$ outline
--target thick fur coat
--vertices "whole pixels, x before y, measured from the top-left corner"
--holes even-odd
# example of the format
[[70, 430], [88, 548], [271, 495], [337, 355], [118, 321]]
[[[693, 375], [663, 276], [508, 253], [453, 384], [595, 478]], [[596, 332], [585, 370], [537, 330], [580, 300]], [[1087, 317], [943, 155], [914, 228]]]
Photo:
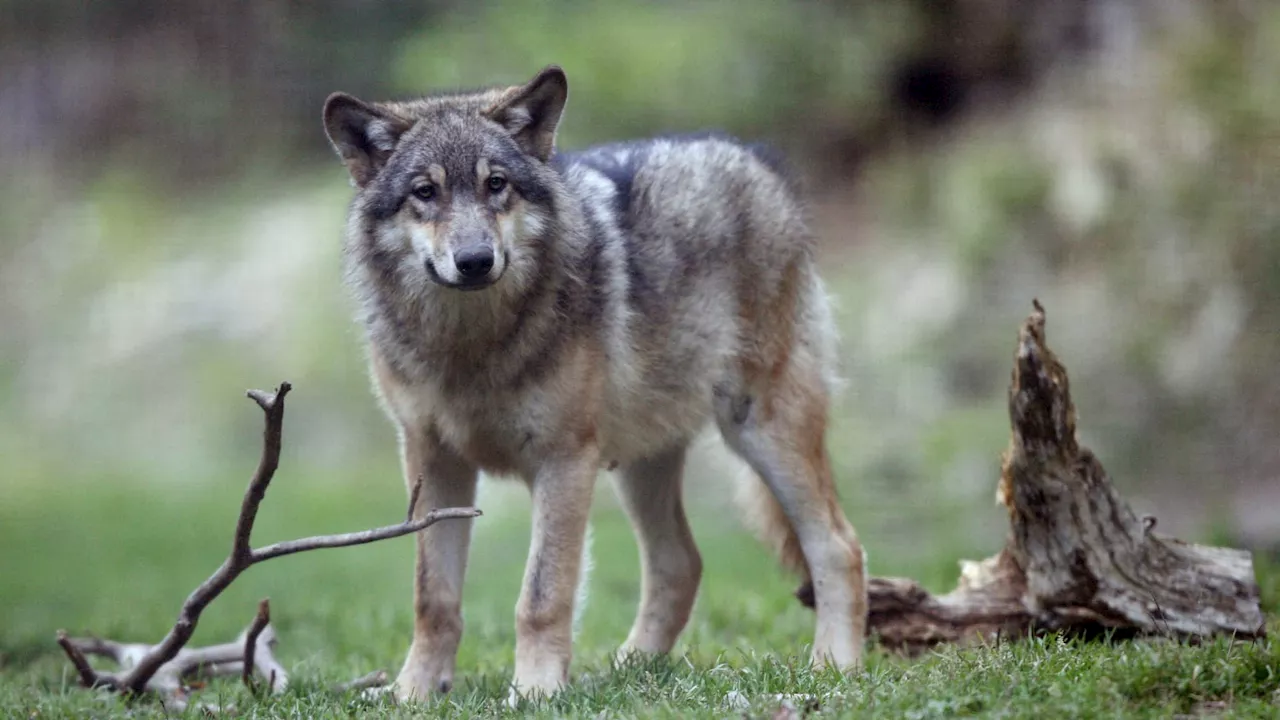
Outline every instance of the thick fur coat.
[[[590, 498], [601, 467], [616, 468], [615, 487], [636, 529], [644, 569], [639, 611], [623, 651], [668, 652], [688, 620], [703, 567], [679, 498], [684, 455], [692, 438], [712, 423], [759, 477], [749, 482], [751, 518], [782, 560], [809, 580], [817, 616], [813, 659], [852, 669], [860, 664], [866, 616], [863, 551], [837, 500], [824, 438], [836, 362], [835, 335], [802, 203], [776, 158], [763, 149], [717, 135], [652, 139], [557, 153], [555, 136], [569, 94], [565, 73], [551, 66], [522, 86], [437, 95], [411, 102], [368, 103], [337, 93], [325, 103], [325, 129], [356, 185], [344, 248], [348, 282], [359, 304], [375, 386], [399, 433], [407, 484], [424, 479], [419, 510], [474, 501], [477, 471], [518, 476], [528, 483], [533, 498], [534, 532], [517, 617], [514, 695], [553, 691], [568, 680], [573, 610]], [[407, 697], [449, 690], [462, 624], [459, 607], [471, 527], [468, 521], [435, 525], [419, 537], [415, 635], [396, 690]]]

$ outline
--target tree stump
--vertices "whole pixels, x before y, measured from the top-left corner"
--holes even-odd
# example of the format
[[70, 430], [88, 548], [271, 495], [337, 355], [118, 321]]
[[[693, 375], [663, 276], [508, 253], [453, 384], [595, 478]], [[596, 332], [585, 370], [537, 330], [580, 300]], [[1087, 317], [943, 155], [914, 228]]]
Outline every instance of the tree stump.
[[909, 578], [874, 578], [869, 582], [870, 631], [887, 648], [913, 653], [939, 643], [966, 643], [1055, 631], [1089, 635], [1108, 633], [1122, 637], [1156, 634], [1194, 639], [1226, 634], [1241, 638], [1263, 637], [1265, 626], [1251, 554], [1242, 550], [1195, 545], [1154, 532], [1155, 518], [1137, 516], [1115, 489], [1099, 460], [1076, 440], [1076, 420], [1066, 370], [1045, 343], [1045, 312], [1038, 301], [1020, 330], [1008, 398], [1011, 427], [1010, 443], [1003, 456], [997, 501], [1008, 509], [1011, 530], [1004, 550], [981, 562], [962, 561], [958, 587], [946, 595], [934, 597]]

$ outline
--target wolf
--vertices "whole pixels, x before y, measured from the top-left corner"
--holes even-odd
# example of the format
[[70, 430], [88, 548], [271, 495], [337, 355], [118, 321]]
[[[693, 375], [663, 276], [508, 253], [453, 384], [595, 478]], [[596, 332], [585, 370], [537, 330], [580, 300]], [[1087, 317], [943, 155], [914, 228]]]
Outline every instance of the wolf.
[[[811, 661], [853, 671], [861, 666], [867, 610], [864, 552], [839, 503], [825, 439], [838, 359], [832, 312], [815, 260], [815, 242], [796, 181], [774, 151], [718, 134], [634, 140], [559, 153], [556, 138], [569, 93], [565, 71], [551, 64], [522, 85], [439, 92], [414, 100], [371, 102], [336, 92], [323, 104], [323, 126], [355, 189], [347, 217], [342, 263], [366, 343], [373, 392], [397, 430], [404, 477], [410, 488], [420, 484], [415, 511], [474, 504], [479, 473], [521, 478], [531, 492], [532, 536], [516, 612], [512, 699], [552, 694], [569, 681], [574, 610], [592, 493], [601, 469], [613, 469], [614, 487], [635, 531], [643, 569], [637, 615], [619, 653], [668, 654], [689, 620], [704, 567], [682, 504], [682, 471], [690, 441], [712, 426], [749, 468], [744, 508], [761, 538], [805, 583], [807, 599], [816, 612]], [[393, 688], [399, 696], [422, 698], [451, 690], [463, 624], [461, 603], [471, 530], [470, 520], [436, 524], [417, 536], [413, 642]]]

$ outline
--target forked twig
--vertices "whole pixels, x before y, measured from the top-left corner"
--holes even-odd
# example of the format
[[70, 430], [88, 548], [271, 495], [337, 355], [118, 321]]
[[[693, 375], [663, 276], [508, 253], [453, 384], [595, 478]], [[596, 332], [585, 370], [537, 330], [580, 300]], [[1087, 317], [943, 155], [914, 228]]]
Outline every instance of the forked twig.
[[[253, 550], [251, 537], [258, 510], [277, 469], [280, 457], [285, 398], [292, 386], [284, 381], [274, 394], [252, 389], [246, 394], [265, 412], [263, 447], [259, 464], [246, 489], [237, 521], [230, 554], [220, 567], [188, 596], [174, 625], [158, 645], [128, 644], [94, 638], [70, 638], [60, 629], [56, 639], [76, 669], [83, 686], [105, 688], [132, 697], [154, 692], [174, 707], [186, 707], [182, 679], [195, 674], [216, 675], [240, 673], [250, 691], [254, 691], [253, 676], [255, 670], [267, 678], [269, 692], [280, 693], [287, 684], [287, 674], [269, 649], [275, 642], [267, 599], [260, 602], [257, 616], [239, 642], [196, 649], [185, 649], [203, 610], [249, 567], [263, 561], [304, 551], [359, 545], [416, 533], [442, 520], [475, 518], [482, 514], [477, 508], [450, 508], [433, 510], [414, 520], [422, 479], [414, 486], [405, 522], [358, 532], [318, 536], [277, 543]], [[87, 661], [85, 653], [109, 657], [122, 667], [117, 673], [96, 671]], [[346, 684], [352, 687], [370, 687], [379, 684], [376, 673]]]

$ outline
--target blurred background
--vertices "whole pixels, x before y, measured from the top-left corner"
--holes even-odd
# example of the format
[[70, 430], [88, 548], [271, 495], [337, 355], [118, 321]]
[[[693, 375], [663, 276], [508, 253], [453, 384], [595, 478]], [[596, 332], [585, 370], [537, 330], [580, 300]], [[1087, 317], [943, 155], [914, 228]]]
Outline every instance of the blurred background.
[[[382, 3], [355, 0], [195, 2], [0, 0], [0, 579], [5, 648], [45, 643], [59, 613], [132, 629], [95, 615], [99, 603], [123, 603], [174, 563], [193, 567], [174, 587], [189, 587], [221, 558], [242, 487], [257, 459], [261, 417], [242, 391], [292, 381], [282, 472], [264, 506], [263, 536], [339, 531], [396, 521], [404, 500], [392, 430], [372, 399], [351, 305], [340, 282], [338, 254], [350, 186], [321, 129], [320, 106], [332, 90], [380, 100], [449, 87], [522, 82], [548, 62], [564, 66], [572, 87], [560, 145], [716, 127], [785, 148], [810, 190], [843, 339], [842, 372], [849, 382], [830, 436], [845, 503], [879, 573], [922, 576], [939, 591], [953, 583], [958, 558], [985, 556], [1000, 546], [1006, 527], [993, 495], [1008, 426], [1005, 397], [1017, 328], [1037, 297], [1047, 306], [1049, 342], [1069, 369], [1084, 439], [1140, 511], [1157, 515], [1163, 531], [1275, 553], [1280, 546], [1280, 48], [1280, 5], [1266, 0], [966, 0], [588, 2], [584, 0]], [[734, 463], [710, 436], [695, 461], [687, 493], [702, 537], [742, 533], [720, 508]], [[523, 521], [524, 488], [487, 483], [481, 498], [486, 529]], [[606, 536], [631, 541], [605, 484], [596, 496]], [[77, 597], [66, 585], [82, 571], [118, 590], [120, 596]], [[526, 548], [479, 541], [478, 552], [523, 557]], [[409, 565], [386, 584], [407, 594]], [[351, 573], [370, 555], [341, 555]], [[387, 613], [409, 613], [399, 594]]]

